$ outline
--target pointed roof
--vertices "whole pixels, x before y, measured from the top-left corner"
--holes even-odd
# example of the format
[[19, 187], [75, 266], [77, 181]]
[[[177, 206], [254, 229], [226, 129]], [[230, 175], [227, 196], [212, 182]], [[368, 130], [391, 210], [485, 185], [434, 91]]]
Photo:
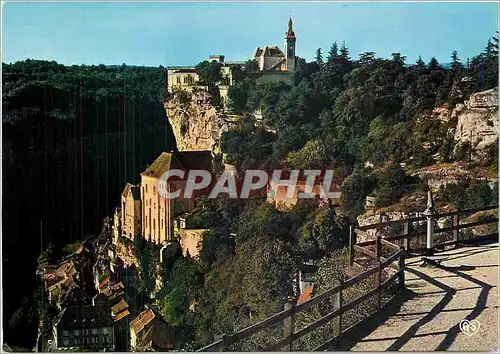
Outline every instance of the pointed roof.
[[212, 155], [210, 150], [204, 151], [181, 151], [174, 153], [163, 152], [141, 175], [148, 176], [153, 176], [157, 178], [161, 178], [165, 172], [171, 169], [185, 169], [183, 170], [202, 169], [212, 171]]
[[127, 197], [129, 192], [131, 192], [134, 200], [140, 200], [140, 190], [138, 186], [135, 186], [129, 183], [127, 183], [122, 193], [122, 196], [126, 198]]
[[293, 30], [293, 22], [291, 17], [290, 16], [288, 23], [288, 29], [286, 34], [286, 38], [296, 38], [295, 34]]

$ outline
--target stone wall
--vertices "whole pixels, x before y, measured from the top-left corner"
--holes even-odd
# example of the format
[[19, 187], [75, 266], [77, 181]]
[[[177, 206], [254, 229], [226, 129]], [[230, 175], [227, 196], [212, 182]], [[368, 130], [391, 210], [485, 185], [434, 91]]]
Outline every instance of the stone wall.
[[199, 248], [201, 245], [203, 237], [203, 233], [208, 229], [179, 229], [179, 233], [180, 243], [182, 250], [183, 255], [185, 256], [189, 253], [190, 256], [194, 258], [199, 258]]

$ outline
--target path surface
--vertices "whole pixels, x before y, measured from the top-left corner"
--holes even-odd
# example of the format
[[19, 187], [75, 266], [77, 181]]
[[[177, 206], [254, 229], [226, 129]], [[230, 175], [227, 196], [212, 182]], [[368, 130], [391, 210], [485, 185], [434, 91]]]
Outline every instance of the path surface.
[[[364, 333], [359, 333], [363, 339], [353, 346], [350, 350], [359, 351], [438, 351], [491, 351], [498, 348], [498, 275], [499, 253], [498, 242], [483, 245], [466, 246], [438, 254], [449, 257], [441, 263], [444, 269], [432, 267], [423, 267], [420, 256], [407, 259], [406, 284], [408, 291], [402, 296], [406, 299], [395, 309], [389, 309], [370, 325], [374, 327]], [[475, 335], [468, 336], [460, 331], [459, 323], [464, 319], [480, 321], [480, 329]]]

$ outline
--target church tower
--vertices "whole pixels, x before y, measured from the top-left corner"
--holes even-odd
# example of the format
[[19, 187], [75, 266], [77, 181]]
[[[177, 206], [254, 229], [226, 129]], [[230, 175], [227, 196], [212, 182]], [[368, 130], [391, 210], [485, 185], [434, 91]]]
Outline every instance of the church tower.
[[296, 37], [292, 27], [293, 24], [291, 16], [288, 22], [288, 28], [285, 39], [285, 47], [286, 63], [286, 67], [288, 72], [294, 72], [296, 63], [295, 49], [296, 45]]

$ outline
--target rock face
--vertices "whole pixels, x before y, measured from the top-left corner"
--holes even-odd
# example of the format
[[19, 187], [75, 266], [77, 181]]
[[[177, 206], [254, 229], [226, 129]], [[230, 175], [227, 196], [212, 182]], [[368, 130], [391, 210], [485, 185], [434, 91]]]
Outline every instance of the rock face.
[[167, 117], [172, 127], [176, 140], [178, 151], [189, 150], [211, 150], [216, 153], [220, 152], [220, 138], [223, 132], [227, 130], [236, 121], [238, 117], [228, 115], [218, 110], [211, 104], [209, 92], [201, 91], [192, 94], [189, 102], [182, 102], [176, 97], [164, 103]]
[[462, 143], [467, 143], [471, 142], [473, 147], [478, 150], [483, 149], [496, 142], [498, 138], [498, 89], [493, 89], [477, 93], [470, 96], [469, 100], [457, 105], [452, 112], [451, 116], [457, 118], [457, 124], [454, 135], [455, 141]]
[[445, 185], [458, 182], [463, 179], [473, 178], [479, 181], [487, 181], [486, 171], [482, 169], [475, 171], [475, 175], [470, 169], [469, 171], [467, 162], [459, 161], [458, 162], [437, 164], [421, 168], [412, 173], [412, 176], [418, 177], [422, 180], [427, 181], [428, 186], [433, 190], [437, 190], [443, 185]]

